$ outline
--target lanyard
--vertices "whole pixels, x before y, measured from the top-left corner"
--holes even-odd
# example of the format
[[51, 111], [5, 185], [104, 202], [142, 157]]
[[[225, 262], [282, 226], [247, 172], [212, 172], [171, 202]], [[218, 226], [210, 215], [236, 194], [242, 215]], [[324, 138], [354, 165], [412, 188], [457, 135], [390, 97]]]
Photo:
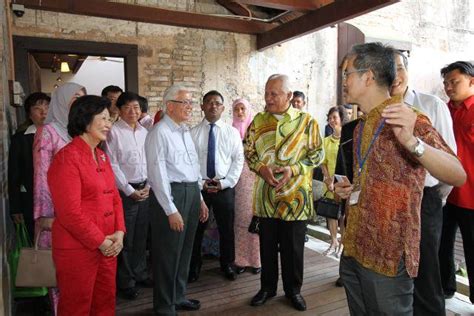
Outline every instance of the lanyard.
[[357, 147], [357, 158], [359, 166], [358, 171], [358, 175], [359, 177], [374, 143], [380, 134], [385, 124], [385, 120], [384, 118], [378, 127], [370, 143], [366, 153], [363, 159], [362, 160], [361, 153], [361, 145], [363, 129], [365, 124], [364, 120], [360, 122], [359, 135], [359, 137]]

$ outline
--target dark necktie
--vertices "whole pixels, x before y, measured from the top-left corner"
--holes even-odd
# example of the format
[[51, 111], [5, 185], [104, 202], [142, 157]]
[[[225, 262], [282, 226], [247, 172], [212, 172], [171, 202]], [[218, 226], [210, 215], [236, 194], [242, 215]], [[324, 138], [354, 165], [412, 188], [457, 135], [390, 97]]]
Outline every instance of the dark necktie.
[[215, 125], [214, 123], [210, 123], [210, 128], [209, 133], [208, 144], [207, 165], [207, 175], [209, 179], [213, 179], [215, 176], [215, 164], [216, 144], [215, 137], [213, 131], [213, 129]]

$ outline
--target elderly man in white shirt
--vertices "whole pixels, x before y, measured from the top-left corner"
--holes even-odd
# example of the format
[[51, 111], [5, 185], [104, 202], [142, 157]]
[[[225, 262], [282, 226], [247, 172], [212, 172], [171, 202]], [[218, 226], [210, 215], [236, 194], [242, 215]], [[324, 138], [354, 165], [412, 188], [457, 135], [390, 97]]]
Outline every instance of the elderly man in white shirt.
[[208, 209], [202, 198], [199, 185], [201, 180], [198, 156], [189, 132], [185, 122], [189, 121], [193, 108], [193, 104], [190, 92], [182, 86], [174, 85], [167, 89], [164, 94], [163, 100], [166, 110], [166, 114], [163, 118], [149, 133], [145, 144], [148, 172], [148, 181], [152, 189], [150, 200], [152, 235], [153, 275], [156, 280], [153, 295], [153, 307], [155, 315], [176, 315], [176, 311], [185, 310], [199, 310], [200, 304], [199, 300], [186, 299], [185, 295], [189, 265], [195, 233], [199, 221], [206, 222], [208, 215]]
[[[445, 303], [441, 280], [438, 253], [440, 245], [443, 221], [443, 213], [442, 208], [452, 187], [440, 182], [427, 173], [423, 195], [421, 211], [420, 265], [418, 275], [414, 283], [414, 315], [445, 315]], [[429, 117], [433, 126], [440, 134], [453, 151], [456, 152], [456, 147], [451, 116], [447, 106], [441, 99], [435, 96], [418, 92], [408, 87], [408, 59], [402, 52], [396, 51], [395, 58], [397, 69], [397, 75], [391, 91], [391, 95], [403, 95], [405, 103], [419, 110]]]
[[135, 299], [139, 294], [137, 286], [151, 287], [152, 283], [147, 270], [146, 257], [146, 245], [149, 223], [149, 187], [146, 183], [147, 179], [147, 170], [144, 146], [148, 131], [137, 122], [141, 114], [138, 95], [132, 92], [124, 92], [119, 97], [116, 104], [119, 112], [120, 119], [113, 126], [108, 136], [106, 144], [106, 151], [109, 155], [117, 186], [121, 195], [127, 232], [124, 242], [124, 247], [119, 257], [117, 272], [117, 285], [120, 295], [127, 299]]
[[[201, 108], [205, 116], [201, 123], [191, 129], [191, 135], [197, 150], [200, 164], [201, 175], [203, 180], [202, 187], [202, 194], [208, 208], [212, 210], [216, 221], [219, 234], [220, 262], [221, 269], [227, 279], [236, 280], [236, 273], [234, 265], [235, 258], [234, 225], [234, 199], [235, 195], [234, 188], [238, 181], [243, 168], [244, 159], [242, 142], [237, 129], [221, 120], [221, 116], [225, 108], [223, 96], [218, 91], [212, 90], [204, 95]], [[188, 281], [193, 282], [198, 279], [202, 263], [201, 250], [202, 241], [207, 222], [199, 224], [196, 234]]]

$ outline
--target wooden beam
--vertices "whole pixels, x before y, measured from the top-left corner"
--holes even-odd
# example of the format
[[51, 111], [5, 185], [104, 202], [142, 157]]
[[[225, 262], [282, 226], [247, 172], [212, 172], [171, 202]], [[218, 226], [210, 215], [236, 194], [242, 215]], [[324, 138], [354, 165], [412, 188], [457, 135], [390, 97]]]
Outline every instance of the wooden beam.
[[246, 6], [236, 2], [232, 0], [217, 0], [216, 2], [234, 14], [241, 16], [249, 17], [252, 16], [251, 12]]
[[110, 2], [99, 0], [44, 0], [40, 1], [36, 0], [17, 0], [16, 3], [25, 5], [26, 8], [74, 14], [132, 21], [149, 23], [170, 25], [184, 27], [215, 30], [220, 31], [249, 34], [256, 34], [264, 32], [275, 26], [271, 24], [255, 21], [249, 21], [180, 11], [176, 11], [144, 6]]
[[283, 10], [298, 11], [309, 11], [317, 9], [323, 6], [331, 3], [336, 0], [235, 0], [242, 4], [256, 5], [259, 6]]
[[297, 37], [320, 30], [324, 28], [381, 8], [399, 2], [399, 0], [345, 0], [347, 1], [338, 0], [330, 4], [312, 12], [306, 14], [299, 18], [272, 29], [264, 33], [257, 35], [257, 49], [262, 50]]

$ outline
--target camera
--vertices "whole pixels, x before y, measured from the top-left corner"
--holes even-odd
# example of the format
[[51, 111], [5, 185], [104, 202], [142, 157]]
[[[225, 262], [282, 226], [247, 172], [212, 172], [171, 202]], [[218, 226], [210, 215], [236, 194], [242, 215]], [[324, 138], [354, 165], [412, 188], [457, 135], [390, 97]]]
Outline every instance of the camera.
[[23, 16], [25, 12], [25, 8], [24, 5], [20, 4], [18, 4], [12, 3], [11, 6], [13, 12], [17, 17], [21, 17]]

